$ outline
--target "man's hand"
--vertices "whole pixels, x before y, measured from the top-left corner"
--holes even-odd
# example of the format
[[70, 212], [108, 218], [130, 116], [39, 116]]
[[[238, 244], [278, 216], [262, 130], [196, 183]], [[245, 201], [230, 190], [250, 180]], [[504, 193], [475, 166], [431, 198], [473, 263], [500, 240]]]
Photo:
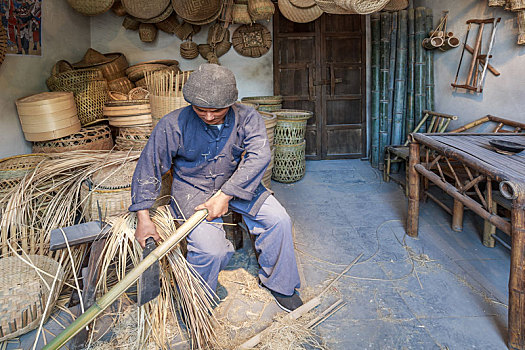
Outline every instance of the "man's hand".
[[227, 213], [228, 209], [229, 202], [233, 197], [225, 194], [221, 192], [216, 196], [214, 196], [208, 200], [204, 203], [196, 207], [195, 210], [207, 209], [208, 211], [207, 221], [211, 221]]
[[138, 218], [137, 227], [135, 233], [135, 237], [143, 249], [145, 246], [145, 242], [148, 237], [152, 237], [157, 242], [160, 238], [156, 230], [156, 228], [149, 215], [149, 210], [141, 210], [137, 212], [137, 220]]

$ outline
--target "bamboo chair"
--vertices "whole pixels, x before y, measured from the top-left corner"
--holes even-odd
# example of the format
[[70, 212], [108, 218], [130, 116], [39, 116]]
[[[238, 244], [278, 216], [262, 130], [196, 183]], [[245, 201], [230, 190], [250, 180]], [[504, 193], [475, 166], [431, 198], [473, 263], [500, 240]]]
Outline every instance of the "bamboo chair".
[[[406, 183], [408, 183], [405, 178], [405, 184], [391, 176], [391, 171], [392, 163], [404, 163], [407, 165], [409, 154], [409, 142], [408, 138], [403, 145], [392, 145], [385, 147], [385, 166], [383, 170], [384, 181], [388, 183], [391, 179], [407, 189]], [[418, 133], [423, 125], [427, 125], [426, 133], [444, 133], [452, 120], [458, 120], [457, 116], [450, 115], [427, 110], [423, 110], [423, 117], [413, 131], [413, 133]], [[408, 172], [405, 172], [407, 177]]]

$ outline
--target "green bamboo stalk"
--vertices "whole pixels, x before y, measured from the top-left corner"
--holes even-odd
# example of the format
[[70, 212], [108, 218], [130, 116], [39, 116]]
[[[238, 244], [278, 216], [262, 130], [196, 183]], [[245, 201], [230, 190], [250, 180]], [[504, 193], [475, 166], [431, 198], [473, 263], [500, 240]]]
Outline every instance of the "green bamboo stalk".
[[413, 7], [408, 10], [408, 55], [407, 90], [406, 113], [405, 126], [404, 128], [405, 132], [402, 139], [405, 140], [409, 134], [414, 130], [415, 123], [414, 116], [414, 79], [415, 49], [415, 32], [414, 27], [415, 15], [415, 11]]
[[[425, 31], [426, 17], [426, 12], [424, 7], [418, 7], [415, 11], [415, 54], [416, 52], [414, 69], [415, 75], [415, 91], [414, 106], [415, 120], [418, 124], [423, 117], [422, 113], [425, 108], [425, 68], [426, 62], [425, 55], [425, 51], [422, 46], [422, 42], [426, 35]], [[425, 125], [423, 124], [418, 132], [425, 132]]]
[[379, 170], [383, 170], [384, 164], [384, 150], [387, 145], [389, 132], [388, 127], [388, 111], [389, 107], [388, 92], [389, 75], [390, 53], [390, 39], [391, 23], [392, 17], [390, 13], [386, 12], [382, 12], [380, 15], [381, 28], [380, 51], [380, 94], [379, 117], [380, 130], [379, 145], [379, 161], [378, 166]]
[[[165, 255], [207, 217], [208, 212], [205, 208], [196, 212], [185, 222], [178, 228], [174, 234], [170, 236], [130, 271], [107, 293], [99, 299], [87, 310], [46, 345], [43, 348], [43, 350], [55, 350], [64, 346], [67, 342], [92, 321], [109, 306], [133, 284], [139, 279], [141, 274], [150, 266], [155, 262], [159, 260]], [[219, 195], [220, 191], [213, 195], [215, 196]]]
[[[435, 96], [434, 95], [435, 86], [434, 85], [434, 50], [424, 50], [426, 53], [425, 79], [425, 104], [427, 110], [434, 111]], [[426, 10], [426, 33], [429, 33], [433, 28], [433, 16], [432, 9], [428, 8]]]
[[407, 51], [408, 12], [403, 10], [398, 12], [399, 19], [397, 43], [397, 58], [396, 63], [394, 100], [392, 136], [392, 145], [401, 145], [403, 142], [402, 138], [403, 134], [403, 121], [405, 113], [406, 89], [407, 61], [408, 52]]
[[390, 59], [389, 72], [388, 99], [389, 103], [388, 110], [388, 125], [387, 123], [388, 132], [387, 145], [393, 144], [392, 143], [393, 113], [394, 101], [394, 91], [396, 75], [396, 61], [397, 43], [398, 21], [398, 12], [392, 12], [392, 26], [390, 38]]
[[379, 87], [380, 83], [380, 31], [381, 33], [380, 16], [378, 12], [371, 15], [371, 42], [372, 46], [371, 51], [371, 83], [372, 87], [371, 96], [371, 154], [370, 158], [372, 167], [378, 167], [379, 159], [379, 115], [380, 93]]

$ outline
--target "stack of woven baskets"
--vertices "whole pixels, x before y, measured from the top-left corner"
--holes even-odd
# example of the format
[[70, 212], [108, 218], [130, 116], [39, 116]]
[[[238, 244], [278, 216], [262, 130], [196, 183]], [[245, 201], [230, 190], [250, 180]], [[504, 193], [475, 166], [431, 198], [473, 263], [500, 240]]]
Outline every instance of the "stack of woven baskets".
[[241, 99], [241, 102], [252, 103], [258, 104], [258, 110], [266, 112], [273, 112], [282, 109], [282, 96], [254, 96], [252, 97], [245, 97]]
[[313, 113], [309, 111], [288, 109], [285, 109], [274, 112], [277, 117], [277, 123], [275, 127], [275, 136], [274, 140], [275, 146], [275, 159], [272, 174], [272, 179], [285, 183], [291, 183], [299, 180], [303, 178], [305, 174], [305, 154], [306, 144], [305, 137], [307, 120], [313, 116]]
[[165, 59], [167, 60], [159, 60], [143, 62], [133, 65], [126, 69], [126, 73], [128, 77], [137, 87], [141, 87], [146, 88], [146, 83], [144, 77], [146, 73], [158, 71], [173, 71], [176, 73], [180, 71], [179, 66], [179, 62], [176, 60]]

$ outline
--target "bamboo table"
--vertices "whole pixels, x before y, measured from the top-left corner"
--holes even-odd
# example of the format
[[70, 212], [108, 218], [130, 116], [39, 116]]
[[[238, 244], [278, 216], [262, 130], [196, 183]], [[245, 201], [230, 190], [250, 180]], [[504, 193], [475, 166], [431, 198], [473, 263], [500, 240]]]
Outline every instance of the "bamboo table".
[[[409, 179], [409, 194], [407, 228], [407, 234], [413, 237], [418, 236], [418, 224], [420, 189], [420, 177], [426, 182], [430, 181], [454, 198], [455, 203], [465, 206], [508, 234], [512, 236], [511, 265], [509, 282], [508, 343], [510, 349], [525, 350], [525, 248], [525, 187], [525, 151], [512, 155], [497, 153], [489, 144], [489, 140], [494, 139], [512, 141], [525, 144], [525, 134], [420, 134], [410, 134]], [[501, 194], [506, 198], [512, 200], [511, 223], [506, 221], [492, 211], [492, 182], [498, 183]], [[468, 175], [468, 179], [460, 179], [451, 163], [461, 165]], [[426, 161], [421, 165], [420, 145], [426, 148]], [[453, 174], [455, 184], [448, 182], [444, 174], [445, 170]], [[486, 184], [485, 191], [480, 190], [479, 185], [482, 181]], [[466, 193], [475, 193], [476, 200]]]

